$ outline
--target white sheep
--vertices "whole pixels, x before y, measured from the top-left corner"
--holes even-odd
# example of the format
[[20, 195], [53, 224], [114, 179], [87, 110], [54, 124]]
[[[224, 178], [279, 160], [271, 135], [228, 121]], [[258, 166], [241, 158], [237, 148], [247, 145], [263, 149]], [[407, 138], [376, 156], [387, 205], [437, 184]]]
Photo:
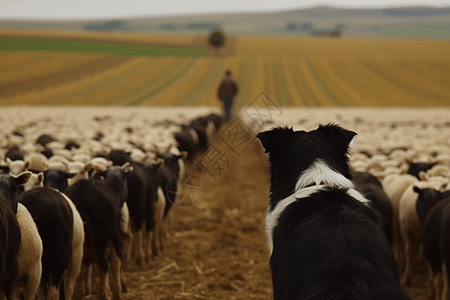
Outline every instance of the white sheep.
[[393, 241], [392, 246], [393, 248], [393, 252], [398, 264], [400, 272], [403, 272], [404, 266], [404, 257], [403, 244], [402, 237], [400, 233], [399, 216], [399, 206], [400, 200], [403, 194], [408, 187], [412, 184], [419, 182], [417, 178], [411, 175], [407, 174], [402, 174], [390, 173], [383, 178], [382, 183], [383, 188], [391, 202], [393, 210], [393, 220], [392, 224], [393, 228]]
[[19, 203], [16, 215], [21, 231], [21, 240], [18, 255], [18, 273], [17, 282], [13, 293], [15, 299], [21, 299], [30, 300], [35, 299], [39, 287], [42, 271], [42, 265], [41, 260], [43, 252], [43, 244], [36, 225], [31, 215], [25, 206]]

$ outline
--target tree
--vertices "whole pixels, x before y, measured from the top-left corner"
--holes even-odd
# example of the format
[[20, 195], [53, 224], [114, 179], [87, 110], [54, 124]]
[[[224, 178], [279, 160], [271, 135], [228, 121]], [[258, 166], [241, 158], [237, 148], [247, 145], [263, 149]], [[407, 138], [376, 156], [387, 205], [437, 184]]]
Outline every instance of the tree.
[[216, 49], [218, 54], [219, 49], [224, 46], [225, 42], [225, 35], [220, 29], [216, 29], [211, 32], [211, 33], [208, 40], [208, 44], [212, 47]]
[[333, 28], [341, 32], [347, 28], [347, 25], [343, 23], [339, 23], [337, 24], [336, 24], [335, 28]]
[[297, 24], [293, 22], [288, 22], [286, 26], [286, 29], [289, 31], [293, 31], [297, 30]]

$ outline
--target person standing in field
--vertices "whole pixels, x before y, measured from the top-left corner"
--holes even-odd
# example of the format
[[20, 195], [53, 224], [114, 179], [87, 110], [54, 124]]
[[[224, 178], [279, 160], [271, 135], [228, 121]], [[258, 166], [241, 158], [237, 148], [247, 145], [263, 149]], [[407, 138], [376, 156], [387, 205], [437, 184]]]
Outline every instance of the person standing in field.
[[232, 78], [232, 74], [231, 70], [226, 70], [225, 77], [220, 84], [218, 91], [218, 99], [222, 102], [225, 118], [227, 122], [230, 122], [232, 117], [233, 104], [235, 98], [239, 91], [238, 85], [236, 81]]

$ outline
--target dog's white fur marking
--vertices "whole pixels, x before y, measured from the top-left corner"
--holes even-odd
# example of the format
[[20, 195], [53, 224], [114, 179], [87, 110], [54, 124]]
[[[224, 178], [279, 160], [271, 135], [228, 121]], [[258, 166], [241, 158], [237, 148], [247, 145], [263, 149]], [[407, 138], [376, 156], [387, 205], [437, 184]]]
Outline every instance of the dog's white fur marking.
[[348, 188], [347, 194], [359, 201], [367, 205], [369, 204], [369, 200], [365, 198], [362, 194], [355, 190], [354, 183], [341, 174], [331, 169], [326, 163], [319, 159], [307, 169], [301, 173], [295, 187], [295, 192], [288, 197], [278, 202], [276, 206], [272, 211], [267, 213], [266, 218], [266, 235], [271, 255], [273, 251], [273, 230], [277, 225], [280, 216], [289, 205], [300, 199], [309, 197], [309, 196], [322, 190], [326, 187]]
[[287, 206], [295, 202], [299, 199], [308, 197], [312, 194], [321, 191], [326, 185], [321, 185], [319, 186], [313, 186], [302, 189], [294, 193], [288, 197], [280, 201], [272, 211], [267, 213], [266, 218], [266, 236], [269, 244], [270, 254], [273, 250], [273, 230], [276, 226], [278, 222], [280, 216]]
[[331, 169], [323, 160], [317, 159], [310, 167], [301, 173], [295, 187], [296, 191], [305, 187], [312, 184], [318, 185], [323, 184], [328, 186], [346, 188], [350, 189], [354, 189], [354, 185], [351, 181], [341, 174]]
[[364, 204], [368, 206], [370, 206], [370, 200], [369, 200], [362, 195], [361, 193], [354, 189], [349, 189], [348, 191], [347, 189], [347, 194], [352, 197]]

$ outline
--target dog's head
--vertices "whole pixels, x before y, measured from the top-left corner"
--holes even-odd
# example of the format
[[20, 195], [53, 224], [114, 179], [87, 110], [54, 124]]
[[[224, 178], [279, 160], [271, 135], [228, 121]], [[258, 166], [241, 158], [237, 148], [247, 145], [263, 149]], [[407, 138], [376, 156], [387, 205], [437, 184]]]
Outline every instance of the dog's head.
[[328, 124], [326, 125], [321, 125], [315, 130], [307, 132], [305, 131], [295, 131], [291, 128], [284, 128], [278, 127], [271, 130], [259, 133], [257, 136], [260, 140], [268, 156], [270, 162], [271, 176], [271, 205], [275, 205], [279, 201], [285, 198], [294, 192], [299, 176], [315, 164], [319, 162], [326, 165], [328, 169], [343, 175], [346, 179], [351, 179], [351, 175], [349, 169], [349, 160], [348, 155], [349, 145], [356, 133], [342, 128], [334, 124]]

